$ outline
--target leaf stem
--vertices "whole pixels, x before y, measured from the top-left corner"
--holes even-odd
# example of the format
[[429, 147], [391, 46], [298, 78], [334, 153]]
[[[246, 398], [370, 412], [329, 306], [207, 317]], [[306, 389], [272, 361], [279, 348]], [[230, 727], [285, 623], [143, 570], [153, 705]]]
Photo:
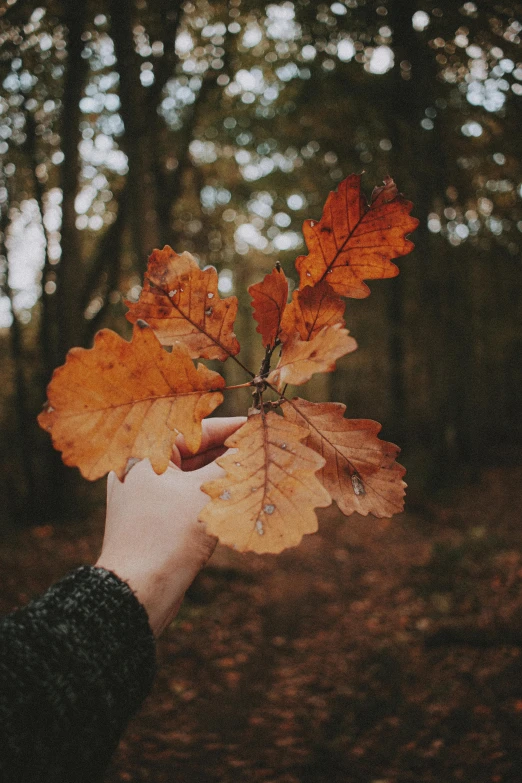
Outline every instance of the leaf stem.
[[241, 384], [227, 386], [223, 387], [222, 391], [231, 390], [240, 388], [244, 388], [251, 387], [254, 383], [251, 381]]

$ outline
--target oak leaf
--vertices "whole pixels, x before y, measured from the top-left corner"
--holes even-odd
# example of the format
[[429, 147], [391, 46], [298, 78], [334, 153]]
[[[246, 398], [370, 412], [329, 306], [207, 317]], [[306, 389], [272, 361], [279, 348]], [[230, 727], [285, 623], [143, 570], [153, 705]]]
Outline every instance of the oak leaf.
[[282, 342], [287, 341], [296, 331], [304, 342], [314, 338], [324, 326], [332, 325], [338, 323], [344, 324], [343, 319], [345, 304], [343, 300], [324, 279], [313, 286], [308, 286], [293, 292], [292, 301], [288, 304], [284, 313], [282, 324]]
[[267, 376], [268, 383], [272, 384], [280, 390], [285, 384], [298, 385], [306, 383], [316, 372], [328, 372], [335, 369], [335, 361], [344, 355], [353, 351], [358, 347], [356, 341], [339, 322], [331, 326], [325, 326], [310, 341], [304, 341], [296, 334], [284, 344], [278, 366]]
[[409, 215], [413, 205], [399, 193], [393, 180], [387, 177], [383, 186], [374, 189], [369, 206], [361, 192], [361, 176], [351, 175], [339, 184], [338, 191], [329, 193], [320, 221], [308, 220], [304, 222], [303, 231], [309, 254], [298, 257], [295, 264], [300, 276], [300, 287], [314, 285], [324, 279], [341, 295], [354, 298], [364, 298], [371, 292], [363, 280], [395, 277], [400, 271], [390, 260], [409, 253], [415, 245], [404, 236], [416, 228], [419, 221]]
[[173, 444], [178, 434], [182, 432], [189, 451], [196, 452], [201, 442], [201, 420], [208, 415], [222, 402], [223, 396], [220, 390], [226, 384], [221, 376], [202, 365], [195, 367], [183, 345], [175, 346], [170, 354], [164, 350], [150, 328], [141, 321], [134, 327], [132, 341], [128, 342], [109, 329], [98, 332], [92, 349], [74, 348], [69, 351], [65, 364], [56, 370], [48, 387], [48, 403], [38, 418], [39, 424], [51, 433], [55, 448], [62, 451], [65, 464], [78, 467], [85, 478], [95, 480], [113, 469], [121, 480], [136, 461], [148, 457], [156, 473], [163, 473], [168, 466]]
[[285, 419], [273, 412], [252, 414], [243, 427], [226, 440], [225, 445], [238, 450], [218, 458], [217, 462], [227, 472], [225, 477], [204, 484], [201, 489], [213, 499], [200, 512], [200, 520], [206, 524], [207, 532], [217, 536], [223, 543], [242, 551], [253, 551], [259, 553], [277, 553], [300, 542], [303, 535], [317, 531], [317, 518], [313, 508], [329, 506], [331, 502], [330, 495], [314, 474], [324, 465], [324, 458], [300, 442], [308, 436], [308, 430]]
[[265, 347], [273, 347], [280, 333], [281, 323], [287, 302], [288, 294], [288, 282], [282, 269], [276, 266], [271, 273], [266, 275], [262, 282], [250, 286], [248, 290], [252, 298], [253, 315], [258, 324], [256, 331], [262, 335], [262, 342]]
[[137, 303], [127, 302], [129, 310], [125, 317], [134, 324], [138, 319], [145, 320], [153, 329], [162, 345], [169, 346], [181, 342], [188, 348], [191, 357], [224, 360], [239, 353], [240, 347], [233, 330], [238, 304], [237, 297], [233, 296], [221, 299], [218, 292], [218, 275], [213, 266], [201, 271], [197, 262], [189, 252], [179, 255], [166, 245], [162, 250], [154, 250], [149, 259], [144, 285]]
[[325, 458], [325, 464], [318, 475], [342, 512], [347, 515], [357, 512], [363, 515], [370, 513], [379, 518], [388, 517], [403, 510], [406, 484], [401, 480], [406, 470], [394, 461], [400, 450], [394, 444], [380, 440], [377, 436], [381, 428], [377, 422], [369, 420], [352, 420], [344, 418], [345, 405], [338, 403], [314, 403], [298, 398], [283, 404], [284, 418], [310, 430], [305, 443]]

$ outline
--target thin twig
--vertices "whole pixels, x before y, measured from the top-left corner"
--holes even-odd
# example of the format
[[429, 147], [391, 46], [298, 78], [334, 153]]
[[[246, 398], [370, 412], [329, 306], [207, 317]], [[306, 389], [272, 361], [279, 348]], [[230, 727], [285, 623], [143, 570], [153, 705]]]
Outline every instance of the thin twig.
[[228, 386], [223, 387], [222, 391], [231, 390], [235, 389], [251, 387], [253, 385], [253, 381], [251, 381], [241, 384], [240, 384]]

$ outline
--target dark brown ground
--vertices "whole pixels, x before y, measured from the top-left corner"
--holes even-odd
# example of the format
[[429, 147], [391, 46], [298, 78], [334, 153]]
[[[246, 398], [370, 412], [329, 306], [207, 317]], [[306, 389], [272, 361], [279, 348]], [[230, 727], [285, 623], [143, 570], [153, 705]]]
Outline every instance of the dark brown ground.
[[[331, 510], [322, 515], [319, 535], [307, 537], [300, 547], [277, 556], [242, 556], [220, 547], [208, 568], [197, 580], [180, 615], [159, 643], [160, 673], [153, 692], [125, 734], [105, 782], [241, 783], [252, 780], [267, 783], [443, 783], [450, 781], [522, 782], [522, 468], [488, 470], [479, 486], [465, 487], [448, 500], [406, 513], [381, 530], [375, 520], [356, 517], [346, 520]], [[99, 547], [102, 521], [100, 514], [83, 528], [43, 528], [5, 537], [0, 554], [2, 581], [0, 611], [22, 604], [76, 564], [94, 561]]]

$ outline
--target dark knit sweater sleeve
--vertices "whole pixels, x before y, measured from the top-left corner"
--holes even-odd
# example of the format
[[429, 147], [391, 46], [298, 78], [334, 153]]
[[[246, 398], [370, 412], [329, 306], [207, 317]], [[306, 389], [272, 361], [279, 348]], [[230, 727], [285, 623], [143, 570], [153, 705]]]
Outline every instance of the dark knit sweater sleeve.
[[131, 715], [136, 711], [151, 688], [155, 672], [155, 644], [146, 612], [127, 584], [108, 571], [93, 567], [81, 567], [50, 588], [43, 596], [0, 621], [0, 782], [12, 783], [94, 783], [103, 772]]

